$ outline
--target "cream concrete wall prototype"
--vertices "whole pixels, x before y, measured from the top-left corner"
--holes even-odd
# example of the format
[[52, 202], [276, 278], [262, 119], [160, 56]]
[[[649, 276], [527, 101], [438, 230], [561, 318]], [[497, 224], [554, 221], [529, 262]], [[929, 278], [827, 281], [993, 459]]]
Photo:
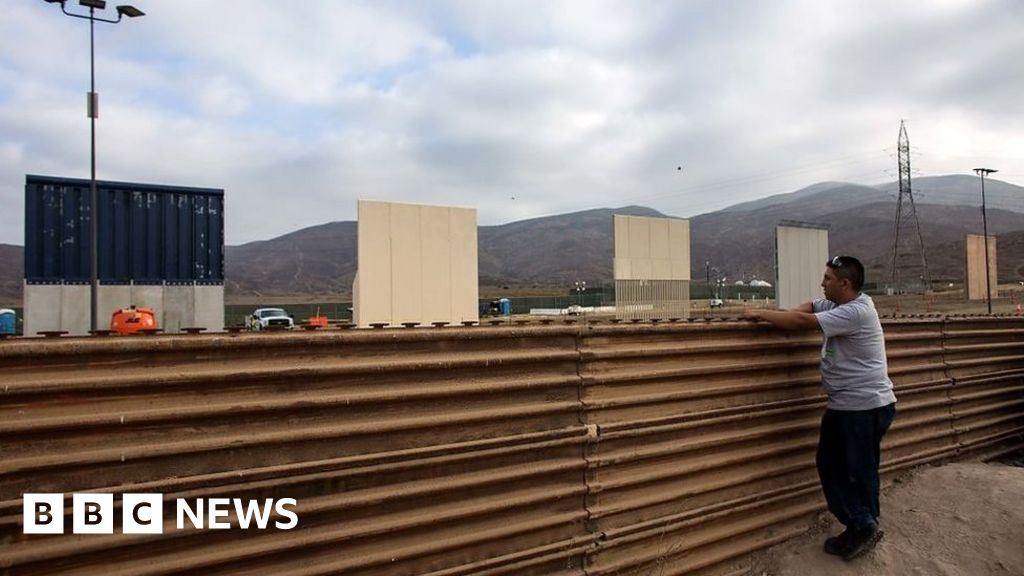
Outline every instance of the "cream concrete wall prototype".
[[825, 263], [829, 259], [828, 236], [827, 228], [811, 224], [800, 224], [779, 224], [776, 229], [776, 290], [777, 306], [781, 309], [792, 308], [822, 296], [821, 281]]
[[358, 268], [353, 287], [353, 320], [358, 326], [367, 327], [374, 323], [397, 325], [407, 322], [421, 323], [479, 321], [476, 209], [361, 200], [358, 204]]
[[689, 312], [690, 246], [689, 223], [685, 219], [659, 218], [613, 215], [615, 245], [614, 270], [617, 316], [623, 318], [687, 317]]
[[[98, 295], [98, 328], [108, 330], [111, 317], [115, 311], [132, 306], [153, 308], [159, 328], [168, 333], [177, 333], [182, 328], [192, 326], [203, 327], [210, 331], [224, 331], [224, 290], [222, 285], [140, 285], [100, 285]], [[89, 286], [67, 284], [39, 285], [25, 283], [24, 288], [24, 335], [34, 336], [41, 331], [65, 331], [74, 336], [87, 335], [90, 328], [89, 307]]]
[[[967, 234], [965, 240], [965, 265], [966, 291], [968, 300], [986, 300], [986, 280], [985, 247], [983, 235]], [[989, 235], [988, 240], [989, 262], [989, 283], [992, 298], [996, 298], [998, 294], [997, 285], [997, 244], [996, 237]]]
[[689, 224], [687, 220], [667, 218], [658, 218], [614, 215], [615, 250], [614, 263], [614, 276], [616, 280], [690, 280], [690, 245]]

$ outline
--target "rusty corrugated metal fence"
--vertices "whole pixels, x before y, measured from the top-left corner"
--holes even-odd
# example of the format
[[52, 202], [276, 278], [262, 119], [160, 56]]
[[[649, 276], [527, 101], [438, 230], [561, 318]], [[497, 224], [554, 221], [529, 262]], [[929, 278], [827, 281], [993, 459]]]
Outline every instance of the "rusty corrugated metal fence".
[[[722, 574], [741, 569], [747, 554], [800, 533], [823, 507], [812, 462], [822, 404], [817, 365], [821, 337], [811, 333], [786, 333], [737, 321], [666, 324], [422, 329], [291, 334], [0, 342], [0, 539], [0, 573], [199, 574], [590, 574]], [[896, 422], [883, 447], [886, 474], [942, 459], [997, 456], [1024, 443], [1024, 321], [1013, 318], [920, 318], [885, 322], [890, 366], [900, 400]], [[22, 535], [22, 492], [61, 492], [75, 492], [164, 493], [164, 535]], [[296, 498], [299, 526], [292, 530], [176, 530], [175, 498]]]

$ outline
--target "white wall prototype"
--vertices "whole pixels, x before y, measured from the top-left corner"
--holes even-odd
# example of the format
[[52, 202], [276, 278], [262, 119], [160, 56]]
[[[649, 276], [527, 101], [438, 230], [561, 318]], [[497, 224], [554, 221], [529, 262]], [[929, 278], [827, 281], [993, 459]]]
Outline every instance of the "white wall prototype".
[[433, 322], [459, 323], [479, 320], [478, 299], [477, 221], [476, 209], [364, 200], [358, 200], [358, 269], [353, 286], [353, 320], [359, 327], [368, 327], [376, 322], [395, 326], [411, 322], [427, 325]]
[[828, 228], [822, 225], [798, 223], [786, 223], [776, 226], [776, 293], [777, 305], [779, 309], [793, 308], [822, 296], [821, 282], [825, 264], [829, 257], [828, 236]]

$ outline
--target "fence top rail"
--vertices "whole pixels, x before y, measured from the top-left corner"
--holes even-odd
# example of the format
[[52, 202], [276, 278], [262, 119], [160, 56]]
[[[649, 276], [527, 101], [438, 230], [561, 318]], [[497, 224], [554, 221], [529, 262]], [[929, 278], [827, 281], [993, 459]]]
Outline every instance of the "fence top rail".
[[500, 327], [397, 329], [376, 330], [368, 329], [337, 331], [298, 331], [267, 333], [210, 333], [199, 335], [110, 336], [106, 337], [67, 337], [58, 339], [30, 338], [16, 338], [0, 342], [0, 360], [32, 357], [89, 355], [108, 353], [149, 353], [198, 351], [215, 349], [226, 350], [305, 348], [309, 349], [336, 348], [352, 345], [453, 341], [510, 340], [538, 337], [574, 337], [579, 329], [571, 326], [518, 326], [514, 327]]
[[[197, 351], [214, 349], [229, 350], [308, 348], [329, 348], [357, 345], [388, 343], [498, 341], [533, 338], [570, 337], [609, 337], [634, 335], [731, 333], [744, 332], [753, 334], [776, 331], [769, 324], [729, 318], [691, 319], [674, 322], [612, 323], [586, 323], [567, 325], [544, 325], [538, 324], [405, 329], [401, 328], [263, 333], [209, 333], [201, 335], [158, 335], [143, 337], [102, 337], [16, 338], [0, 341], [0, 360], [33, 357], [90, 355], [108, 353], [148, 353]], [[1001, 328], [1024, 329], [1024, 317], [994, 318], [986, 317], [948, 318], [882, 318], [883, 329], [906, 326], [962, 329], [967, 324], [982, 322], [986, 328]]]

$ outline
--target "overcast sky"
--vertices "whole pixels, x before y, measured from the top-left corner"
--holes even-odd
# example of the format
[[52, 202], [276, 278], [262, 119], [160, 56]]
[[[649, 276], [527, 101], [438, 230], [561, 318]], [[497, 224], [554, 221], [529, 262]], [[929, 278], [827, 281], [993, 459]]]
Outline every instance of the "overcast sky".
[[[1000, 169], [999, 179], [1024, 185], [1024, 0], [977, 0], [525, 1], [135, 0], [146, 17], [96, 27], [97, 90], [101, 97], [97, 134], [99, 179], [225, 188], [228, 244], [268, 239], [312, 224], [355, 219], [357, 197], [477, 207], [480, 225], [599, 207], [641, 204], [684, 218], [829, 179], [875, 185], [896, 179], [896, 142], [900, 119], [907, 120], [917, 176], [963, 173], [980, 164]], [[89, 128], [84, 105], [89, 81], [88, 24], [41, 0], [3, 0], [0, 16], [0, 243], [23, 244], [25, 174], [89, 178]], [[81, 11], [76, 0], [68, 0], [68, 11]]]

